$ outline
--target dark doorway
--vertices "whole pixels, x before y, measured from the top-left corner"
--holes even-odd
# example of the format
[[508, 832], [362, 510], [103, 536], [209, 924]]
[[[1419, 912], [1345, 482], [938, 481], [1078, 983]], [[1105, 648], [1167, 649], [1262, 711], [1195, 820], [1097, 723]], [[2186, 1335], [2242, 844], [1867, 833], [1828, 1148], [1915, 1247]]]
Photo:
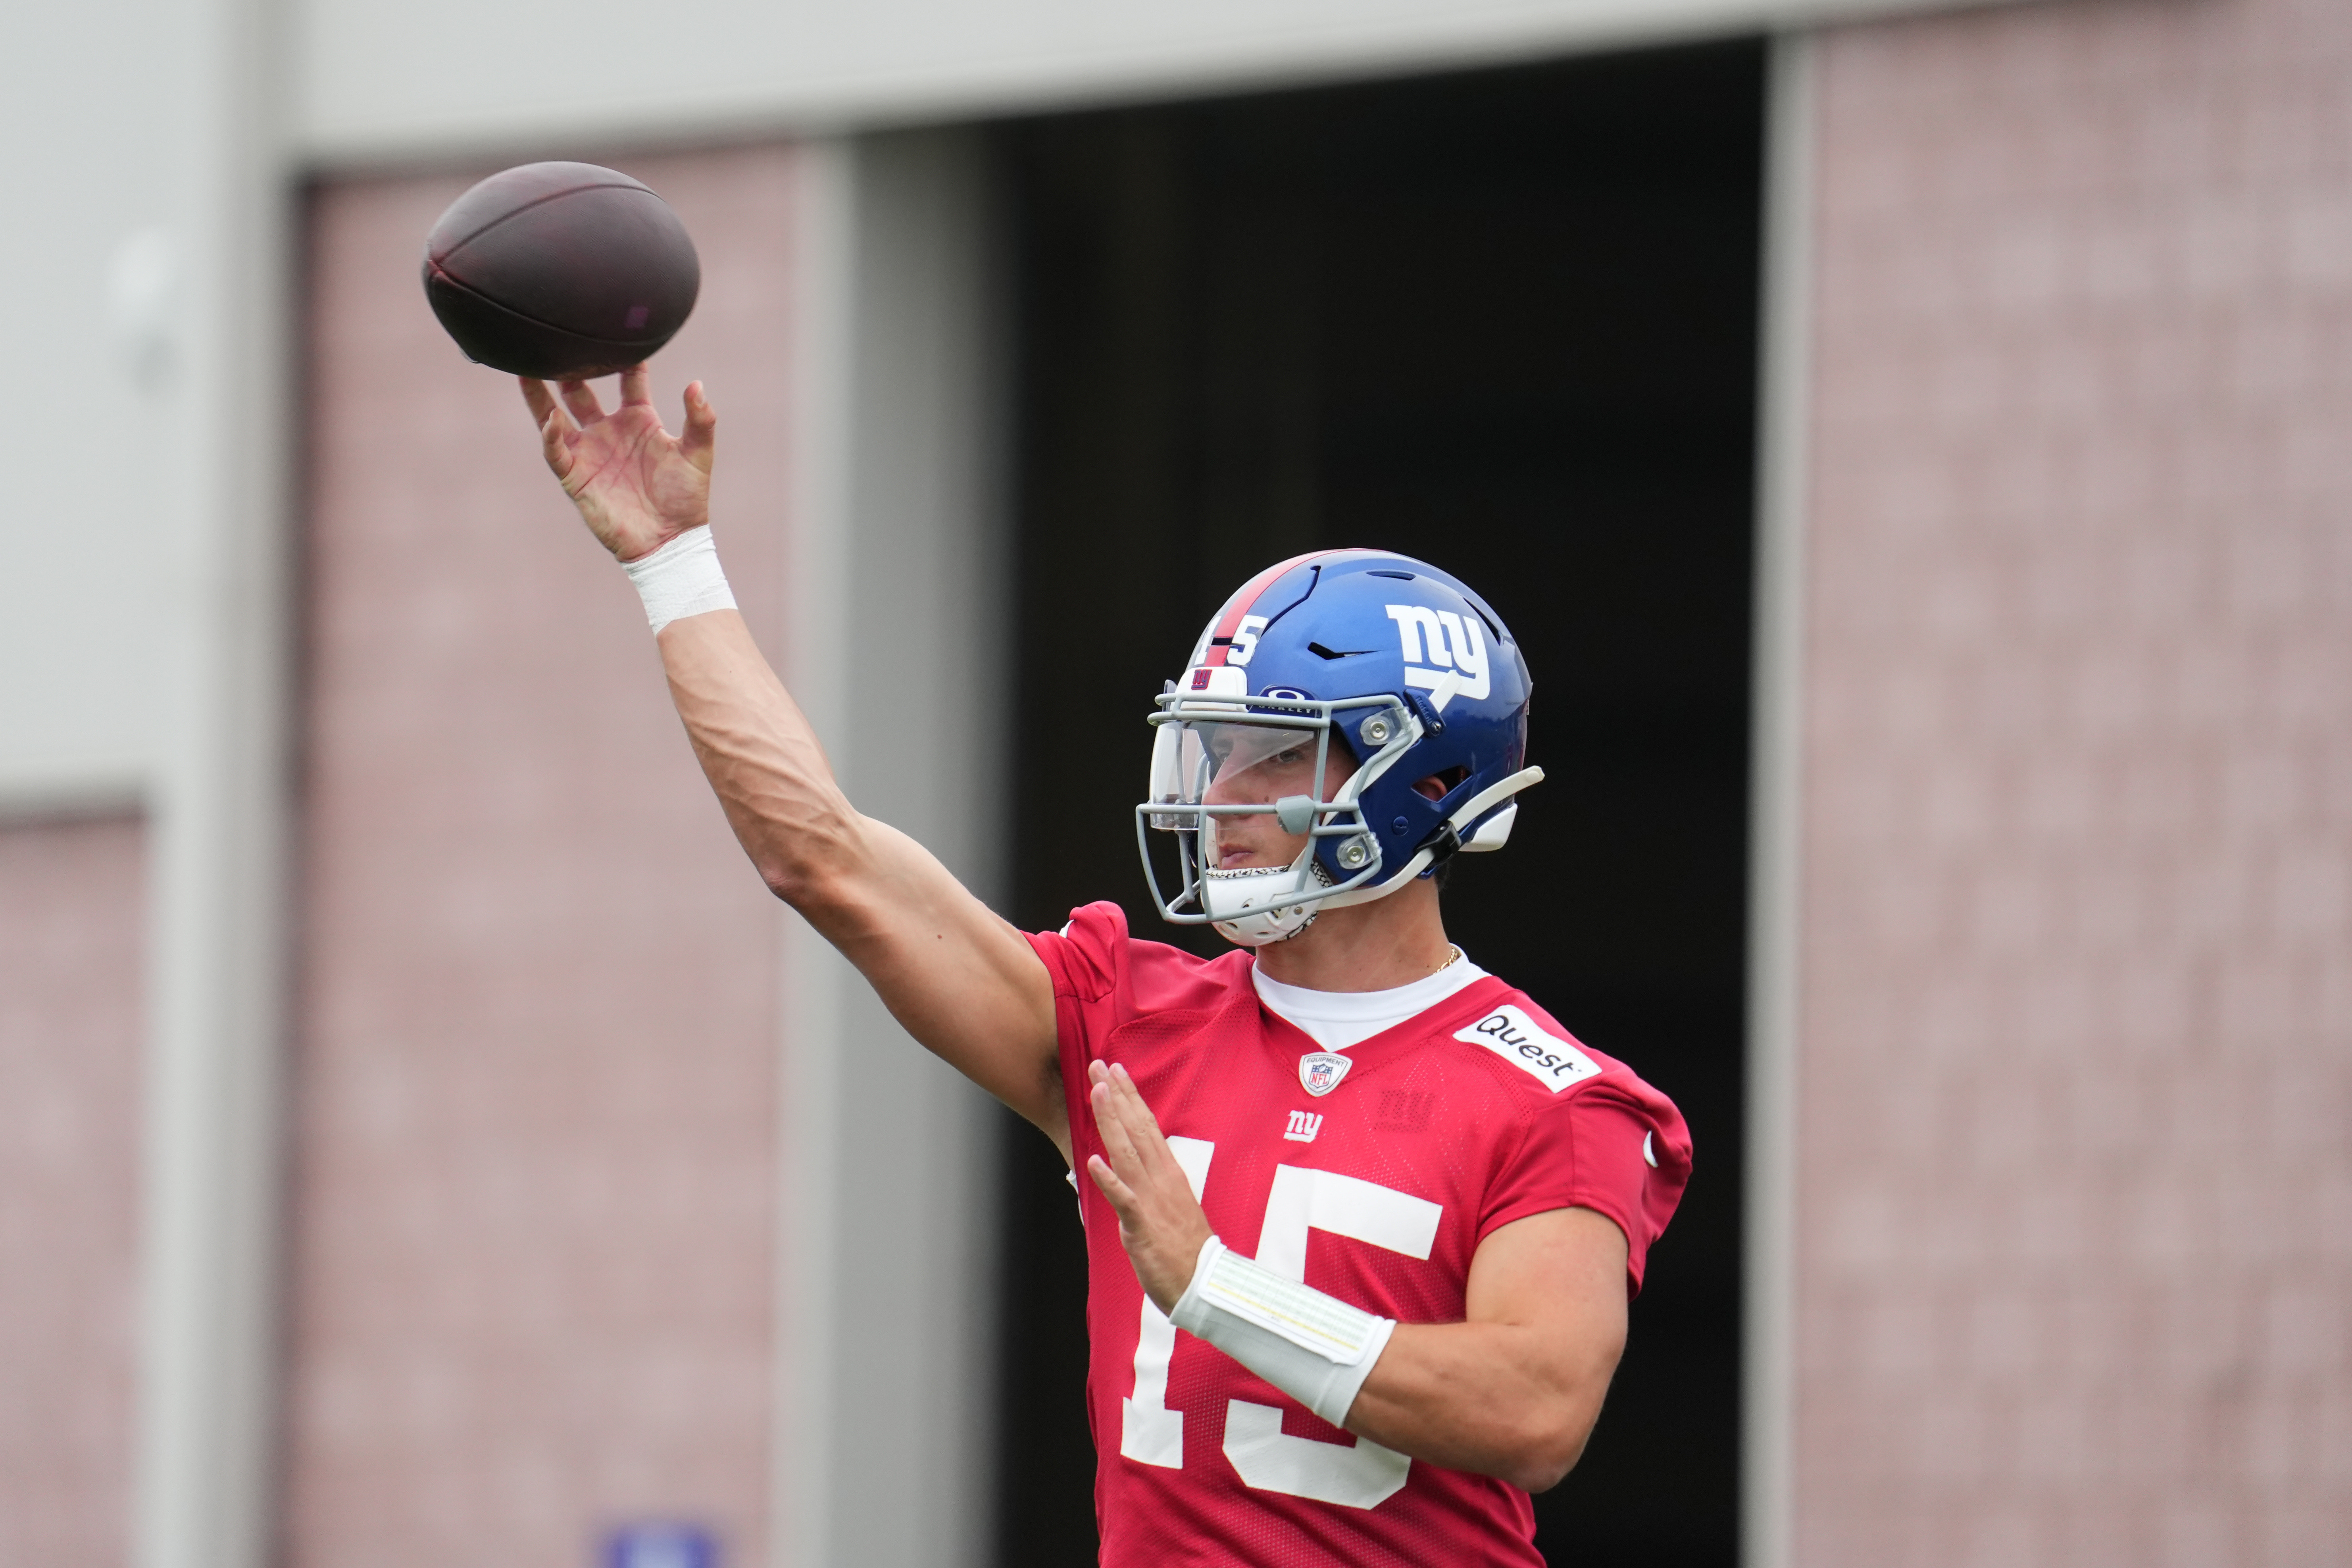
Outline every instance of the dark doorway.
[[[1506, 853], [1463, 863], [1445, 897], [1449, 927], [1467, 952], [1675, 1097], [1695, 1131], [1697, 1175], [1634, 1308], [1631, 1345], [1586, 1458], [1538, 1507], [1542, 1545], [1554, 1563], [1727, 1566], [1736, 1559], [1745, 852], [1753, 468], [1764, 49], [1742, 42], [1439, 79], [1042, 119], [1002, 131], [1017, 300], [1018, 777], [1016, 919], [1046, 929], [1089, 899], [1120, 900], [1139, 933], [1187, 939], [1156, 920], [1138, 872], [1129, 810], [1144, 783], [1149, 704], [1222, 598], [1258, 566], [1309, 548], [1370, 543], [1432, 559], [1481, 589], [1521, 640], [1537, 682], [1529, 755], [1549, 770]], [[1084, 1257], [1059, 1160], [1034, 1135], [1011, 1135], [999, 1560], [1009, 1565], [1092, 1563], [1091, 1449], [1084, 1416]]]

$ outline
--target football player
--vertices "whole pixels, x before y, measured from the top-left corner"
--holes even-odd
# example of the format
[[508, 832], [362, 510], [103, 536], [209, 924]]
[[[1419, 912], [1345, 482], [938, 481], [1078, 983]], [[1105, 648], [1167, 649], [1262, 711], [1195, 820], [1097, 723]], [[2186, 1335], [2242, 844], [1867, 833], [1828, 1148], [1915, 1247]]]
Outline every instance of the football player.
[[1673, 1104], [1446, 940], [1434, 873], [1451, 855], [1502, 847], [1536, 769], [1525, 764], [1529, 677], [1501, 619], [1463, 584], [1423, 562], [1372, 550], [1322, 552], [1268, 567], [1223, 606], [1150, 713], [1150, 786], [1135, 825], [1156, 903], [1170, 921], [1213, 924], [1236, 949], [1211, 961], [1131, 936], [1117, 904], [1087, 905], [1058, 932], [1024, 934], [990, 911], [915, 841], [854, 809], [805, 722], [737, 616], [706, 524], [716, 417], [698, 384], [688, 388], [683, 432], [664, 431], [639, 367], [609, 413], [586, 384], [522, 382], [550, 465], [592, 531], [637, 584], [689, 739], [745, 850], [767, 884], [856, 964], [908, 1032], [1051, 1137], [1076, 1175], [1089, 1254], [1090, 1406], [1106, 1564], [1538, 1564], [1529, 1494], [1556, 1485], [1580, 1456], [1623, 1346], [1629, 1299], [1687, 1180], [1690, 1141]]

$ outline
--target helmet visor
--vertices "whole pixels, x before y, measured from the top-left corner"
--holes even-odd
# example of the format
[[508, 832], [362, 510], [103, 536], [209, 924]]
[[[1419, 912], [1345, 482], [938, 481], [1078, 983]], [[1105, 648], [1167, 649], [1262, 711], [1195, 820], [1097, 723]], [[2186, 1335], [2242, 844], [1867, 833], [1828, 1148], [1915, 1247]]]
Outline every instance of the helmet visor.
[[[1219, 804], [1270, 805], [1277, 800], [1301, 795], [1328, 800], [1325, 784], [1335, 791], [1355, 767], [1351, 751], [1336, 732], [1318, 725], [1171, 719], [1159, 725], [1155, 737], [1150, 799], [1154, 803], [1198, 805], [1215, 795]], [[1196, 826], [1193, 816], [1153, 816], [1152, 826], [1167, 830]]]

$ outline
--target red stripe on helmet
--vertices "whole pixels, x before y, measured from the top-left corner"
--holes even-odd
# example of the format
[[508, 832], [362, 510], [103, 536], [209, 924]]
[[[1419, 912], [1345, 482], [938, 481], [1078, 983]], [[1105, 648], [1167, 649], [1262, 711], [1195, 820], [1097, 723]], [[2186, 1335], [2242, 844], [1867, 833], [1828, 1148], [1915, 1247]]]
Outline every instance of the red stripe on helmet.
[[1324, 550], [1302, 553], [1265, 569], [1229, 600], [1225, 612], [1212, 627], [1210, 647], [1205, 657], [1208, 665], [1223, 667], [1232, 642], [1243, 618], [1255, 607], [1257, 600], [1281, 577], [1300, 564], [1337, 555], [1355, 553], [1348, 550]]

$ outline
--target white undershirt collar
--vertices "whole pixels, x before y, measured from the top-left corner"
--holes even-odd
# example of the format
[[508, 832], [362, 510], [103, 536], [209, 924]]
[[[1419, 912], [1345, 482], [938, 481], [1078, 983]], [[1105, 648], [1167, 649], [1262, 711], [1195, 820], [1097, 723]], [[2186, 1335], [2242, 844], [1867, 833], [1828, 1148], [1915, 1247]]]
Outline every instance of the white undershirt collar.
[[1423, 1013], [1486, 976], [1486, 973], [1463, 955], [1437, 971], [1403, 986], [1381, 991], [1347, 993], [1313, 990], [1273, 980], [1254, 963], [1251, 970], [1253, 984], [1264, 1005], [1304, 1032], [1326, 1050], [1341, 1051]]

